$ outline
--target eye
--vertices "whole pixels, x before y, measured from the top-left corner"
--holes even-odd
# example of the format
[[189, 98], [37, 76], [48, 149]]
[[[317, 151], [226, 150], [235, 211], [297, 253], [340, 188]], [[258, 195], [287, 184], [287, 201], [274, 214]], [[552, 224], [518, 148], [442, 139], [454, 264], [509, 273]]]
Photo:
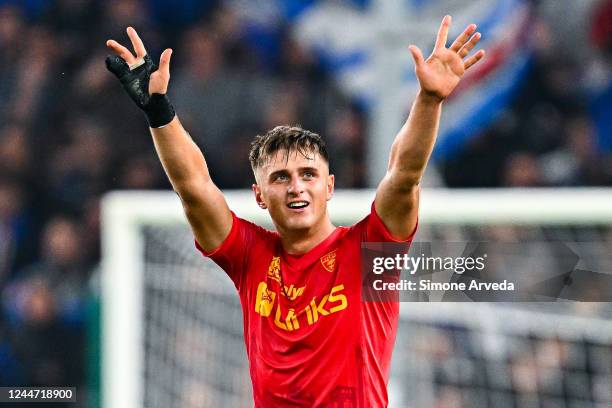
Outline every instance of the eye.
[[303, 174], [304, 179], [311, 179], [315, 177], [315, 174], [311, 171], [305, 171]]
[[279, 174], [275, 176], [274, 179], [275, 182], [283, 182], [288, 180], [288, 176], [283, 174]]

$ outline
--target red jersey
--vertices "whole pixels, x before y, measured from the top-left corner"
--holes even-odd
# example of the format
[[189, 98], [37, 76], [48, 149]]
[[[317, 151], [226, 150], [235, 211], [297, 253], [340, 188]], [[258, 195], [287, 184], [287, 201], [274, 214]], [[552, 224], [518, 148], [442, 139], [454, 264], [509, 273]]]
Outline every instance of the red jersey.
[[278, 233], [269, 231], [233, 215], [233, 224], [230, 233], [220, 247], [208, 254], [196, 244], [202, 253], [215, 261], [230, 277], [238, 290], [243, 311], [245, 340], [253, 388], [255, 407], [330, 407], [337, 408], [360, 407], [386, 407], [388, 403], [387, 386], [391, 356], [397, 330], [399, 307], [397, 302], [362, 302], [361, 242], [396, 242], [377, 215], [372, 204], [372, 212], [353, 227], [337, 227], [332, 234], [308, 252], [298, 256], [288, 254], [283, 250]]

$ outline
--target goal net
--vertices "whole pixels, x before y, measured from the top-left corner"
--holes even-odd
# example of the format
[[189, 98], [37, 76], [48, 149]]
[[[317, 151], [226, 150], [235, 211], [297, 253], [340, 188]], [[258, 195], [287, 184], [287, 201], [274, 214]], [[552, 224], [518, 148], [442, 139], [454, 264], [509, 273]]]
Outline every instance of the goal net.
[[[242, 314], [236, 290], [223, 271], [196, 251], [177, 196], [170, 192], [114, 192], [105, 197], [102, 210], [103, 240], [102, 308], [103, 312], [102, 365], [103, 407], [114, 407], [252, 407], [251, 387], [242, 330]], [[391, 407], [612, 407], [612, 305], [597, 298], [598, 302], [578, 302], [562, 299], [556, 302], [520, 303], [403, 303], [389, 386]], [[550, 268], [555, 262], [555, 251], [547, 251], [547, 243], [564, 242], [581, 254], [577, 266], [607, 276], [612, 273], [612, 191], [584, 189], [534, 190], [426, 190], [422, 192], [419, 230], [415, 242], [508, 241], [526, 243], [521, 262], [512, 262], [507, 274], [527, 268]], [[350, 225], [367, 214], [375, 192], [367, 191], [339, 191], [330, 202], [330, 213], [335, 225]], [[230, 207], [240, 216], [270, 228], [268, 214], [256, 205], [251, 192], [237, 191], [226, 194]]]

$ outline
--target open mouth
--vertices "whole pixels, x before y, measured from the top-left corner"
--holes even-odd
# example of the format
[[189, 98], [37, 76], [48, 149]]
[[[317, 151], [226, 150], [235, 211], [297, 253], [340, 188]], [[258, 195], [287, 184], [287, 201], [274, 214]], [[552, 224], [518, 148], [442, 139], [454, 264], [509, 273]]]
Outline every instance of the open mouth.
[[298, 209], [302, 209], [306, 208], [309, 204], [309, 202], [305, 201], [295, 201], [287, 204], [287, 207], [291, 209], [297, 210]]

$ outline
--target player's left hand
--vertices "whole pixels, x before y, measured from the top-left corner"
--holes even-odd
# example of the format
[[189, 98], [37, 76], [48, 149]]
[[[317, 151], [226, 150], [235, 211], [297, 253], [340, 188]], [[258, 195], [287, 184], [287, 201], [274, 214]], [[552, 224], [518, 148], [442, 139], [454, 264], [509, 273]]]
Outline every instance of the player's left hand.
[[447, 37], [452, 17], [448, 15], [443, 18], [432, 54], [425, 60], [421, 51], [416, 45], [410, 45], [409, 49], [415, 62], [415, 70], [422, 92], [441, 101], [447, 98], [459, 83], [465, 72], [484, 57], [486, 51], [480, 50], [470, 57], [465, 59], [481, 38], [481, 34], [476, 31], [476, 24], [470, 24], [456, 39], [450, 47], [446, 48]]

